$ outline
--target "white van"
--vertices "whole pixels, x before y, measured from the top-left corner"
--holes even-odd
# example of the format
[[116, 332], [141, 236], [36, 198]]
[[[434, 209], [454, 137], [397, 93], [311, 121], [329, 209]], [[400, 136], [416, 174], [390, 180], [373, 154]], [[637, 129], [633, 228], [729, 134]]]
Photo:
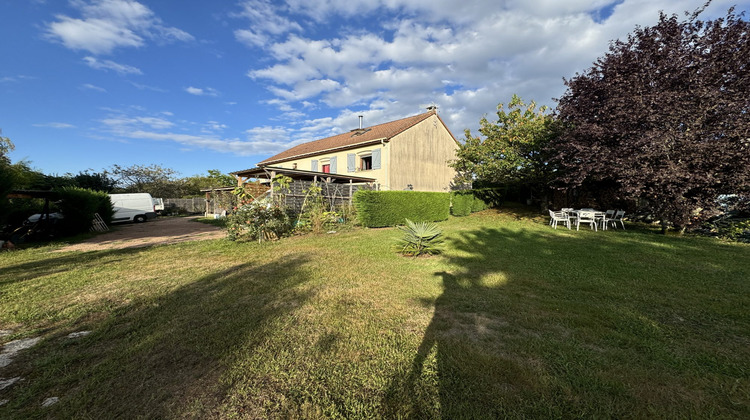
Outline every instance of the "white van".
[[154, 211], [158, 214], [156, 215], [161, 215], [162, 213], [165, 209], [164, 203], [162, 198], [153, 198]]
[[113, 217], [112, 222], [123, 222], [127, 221], [144, 222], [149, 219], [157, 217], [151, 195], [147, 193], [132, 193], [130, 194], [109, 194], [111, 200], [115, 211]]

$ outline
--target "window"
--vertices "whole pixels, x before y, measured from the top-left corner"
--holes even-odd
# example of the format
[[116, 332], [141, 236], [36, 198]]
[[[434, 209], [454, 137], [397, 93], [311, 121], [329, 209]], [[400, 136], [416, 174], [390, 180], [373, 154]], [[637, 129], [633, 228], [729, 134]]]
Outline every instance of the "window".
[[330, 164], [323, 164], [322, 167], [322, 172], [325, 173], [331, 173], [331, 171]]
[[370, 155], [368, 156], [362, 156], [360, 159], [360, 170], [363, 171], [367, 170], [371, 170], [373, 169], [372, 160], [372, 156]]

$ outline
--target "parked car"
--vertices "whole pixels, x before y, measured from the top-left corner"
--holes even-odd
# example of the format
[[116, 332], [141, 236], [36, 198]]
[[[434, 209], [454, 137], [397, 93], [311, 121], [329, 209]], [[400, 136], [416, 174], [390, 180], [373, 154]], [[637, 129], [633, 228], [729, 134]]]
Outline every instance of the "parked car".
[[[24, 221], [24, 225], [31, 225], [37, 223], [41, 219], [43, 222], [47, 219], [45, 214], [33, 214]], [[49, 220], [52, 224], [56, 224], [61, 221], [64, 217], [62, 213], [56, 212], [52, 212], [54, 213], [49, 213]]]
[[111, 200], [115, 211], [112, 220], [113, 223], [130, 221], [139, 222], [144, 222], [157, 216], [154, 206], [153, 198], [147, 193], [131, 193], [129, 194], [109, 194]]

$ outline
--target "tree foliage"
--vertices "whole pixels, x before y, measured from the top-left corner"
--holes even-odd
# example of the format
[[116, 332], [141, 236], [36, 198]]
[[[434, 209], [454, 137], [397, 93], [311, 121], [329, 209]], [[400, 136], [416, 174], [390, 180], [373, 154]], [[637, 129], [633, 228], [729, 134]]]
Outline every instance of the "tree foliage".
[[[118, 191], [127, 193], [146, 192], [155, 197], [180, 197], [182, 191], [175, 187], [174, 182], [176, 179], [177, 172], [170, 168], [166, 168], [156, 164], [146, 165], [134, 165], [125, 167], [115, 164], [107, 172], [116, 182]], [[174, 192], [175, 188], [178, 192]]]
[[201, 189], [206, 189], [218, 187], [230, 187], [236, 185], [236, 178], [214, 169], [208, 170], [208, 175], [196, 175], [182, 178], [177, 176], [179, 174], [176, 170], [155, 164], [149, 165], [134, 165], [127, 167], [114, 165], [105, 173], [115, 179], [117, 192], [142, 192], [149, 193], [155, 197], [166, 197], [173, 198], [202, 196]]
[[490, 184], [519, 184], [544, 185], [549, 175], [546, 147], [554, 133], [553, 118], [547, 113], [547, 106], [538, 107], [533, 100], [528, 104], [514, 94], [506, 109], [501, 102], [497, 108], [497, 122], [491, 122], [484, 116], [480, 121], [479, 136], [473, 136], [468, 129], [465, 133], [466, 139], [457, 152], [457, 158], [449, 164], [459, 173], [459, 182], [467, 183], [478, 181]]
[[662, 221], [664, 229], [669, 225], [685, 227], [700, 214], [709, 215], [719, 195], [748, 191], [750, 177], [750, 24], [730, 8], [725, 18], [709, 21], [698, 20], [700, 9], [684, 21], [662, 14], [654, 27], [637, 27], [625, 41], [613, 41], [607, 54], [597, 60], [589, 70], [566, 81], [567, 91], [559, 101], [557, 117], [566, 130], [552, 145], [557, 152], [557, 160], [565, 175], [559, 179], [566, 186], [578, 186], [587, 181], [613, 183], [622, 198], [635, 199], [648, 203], [650, 212]]
[[200, 189], [205, 189], [227, 187], [231, 187], [236, 186], [237, 181], [233, 176], [225, 174], [216, 169], [211, 169], [207, 171], [207, 175], [196, 175], [185, 178], [188, 192], [192, 194], [200, 194]]
[[14, 181], [15, 181], [10, 159], [7, 154], [14, 149], [14, 146], [10, 139], [2, 136], [2, 132], [0, 130], [0, 231], [1, 231], [9, 210], [9, 202], [6, 195], [14, 188]]

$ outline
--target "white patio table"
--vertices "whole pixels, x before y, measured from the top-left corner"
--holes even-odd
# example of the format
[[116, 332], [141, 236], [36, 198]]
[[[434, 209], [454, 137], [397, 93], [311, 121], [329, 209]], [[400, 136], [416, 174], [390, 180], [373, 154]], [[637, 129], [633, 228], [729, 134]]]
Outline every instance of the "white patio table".
[[573, 210], [568, 212], [576, 217], [576, 220], [579, 216], [579, 212], [583, 211], [592, 212], [594, 213], [594, 217], [597, 222], [597, 223], [601, 222], [603, 231], [604, 230], [606, 230], [606, 223], [605, 218], [606, 212], [603, 211], [583, 209], [578, 209], [580, 210]]

